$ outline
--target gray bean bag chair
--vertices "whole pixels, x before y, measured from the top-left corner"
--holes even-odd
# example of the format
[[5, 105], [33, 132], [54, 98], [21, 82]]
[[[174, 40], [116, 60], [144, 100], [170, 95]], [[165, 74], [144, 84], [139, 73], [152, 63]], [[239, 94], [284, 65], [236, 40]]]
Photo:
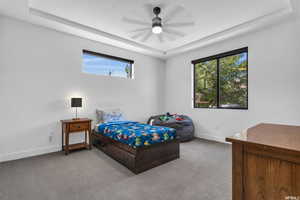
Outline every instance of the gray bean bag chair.
[[192, 120], [190, 117], [183, 115], [177, 115], [177, 117], [179, 117], [183, 119], [183, 120], [180, 121], [175, 119], [175, 117], [171, 115], [166, 114], [164, 115], [159, 115], [150, 117], [148, 121], [148, 124], [156, 126], [163, 126], [172, 128], [176, 129], [177, 138], [182, 142], [184, 142], [192, 140], [194, 137], [194, 125]]

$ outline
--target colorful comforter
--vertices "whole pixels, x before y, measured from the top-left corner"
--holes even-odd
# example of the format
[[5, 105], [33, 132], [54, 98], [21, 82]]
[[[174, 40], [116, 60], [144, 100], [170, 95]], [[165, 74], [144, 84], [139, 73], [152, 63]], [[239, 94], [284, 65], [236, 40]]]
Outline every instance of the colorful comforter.
[[144, 146], [148, 146], [152, 144], [159, 143], [167, 141], [172, 140], [176, 137], [176, 133], [175, 129], [164, 127], [157, 126], [153, 126], [146, 124], [142, 124], [137, 122], [127, 121], [123, 121], [121, 122], [111, 122], [105, 123], [98, 125], [97, 129], [97, 133], [102, 134], [113, 139], [122, 143], [128, 144], [130, 146], [135, 147], [133, 148]]

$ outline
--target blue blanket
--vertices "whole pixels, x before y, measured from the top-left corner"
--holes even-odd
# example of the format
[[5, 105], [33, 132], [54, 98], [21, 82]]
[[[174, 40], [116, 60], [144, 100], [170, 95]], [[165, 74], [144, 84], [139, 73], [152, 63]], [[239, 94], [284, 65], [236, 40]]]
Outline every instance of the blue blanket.
[[157, 126], [153, 126], [136, 122], [130, 121], [121, 121], [117, 122], [112, 122], [104, 123], [99, 125], [97, 133], [102, 134], [113, 139], [122, 143], [128, 144], [130, 146], [135, 147], [133, 148], [144, 146], [148, 146], [152, 144], [159, 143], [167, 141], [172, 140], [176, 137], [176, 133], [175, 129], [164, 127]]

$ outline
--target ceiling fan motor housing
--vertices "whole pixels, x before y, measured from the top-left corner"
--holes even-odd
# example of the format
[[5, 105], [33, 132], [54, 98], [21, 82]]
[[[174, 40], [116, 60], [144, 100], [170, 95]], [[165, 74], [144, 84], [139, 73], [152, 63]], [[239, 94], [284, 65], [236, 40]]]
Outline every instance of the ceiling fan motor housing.
[[158, 15], [160, 14], [161, 10], [159, 7], [155, 7], [153, 10], [153, 12], [155, 15], [155, 16], [152, 20], [152, 32], [155, 34], [160, 34], [162, 31], [162, 20]]
[[152, 27], [159, 26], [161, 27], [162, 25], [162, 19], [159, 17], [157, 16], [153, 18], [152, 21]]
[[162, 25], [162, 20], [158, 15], [160, 14], [161, 10], [161, 8], [159, 7], [155, 7], [153, 8], [153, 12], [156, 16], [152, 19], [152, 27], [156, 27], [157, 26], [161, 27]]

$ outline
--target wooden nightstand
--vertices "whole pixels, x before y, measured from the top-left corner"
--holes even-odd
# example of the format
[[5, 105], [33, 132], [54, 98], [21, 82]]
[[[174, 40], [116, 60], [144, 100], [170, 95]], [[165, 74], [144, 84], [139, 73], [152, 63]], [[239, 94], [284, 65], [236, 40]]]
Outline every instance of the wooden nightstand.
[[[92, 148], [91, 141], [91, 124], [92, 120], [87, 118], [80, 118], [82, 119], [75, 120], [69, 119], [71, 120], [61, 120], [62, 126], [62, 150], [64, 150], [66, 155], [68, 154], [70, 150], [81, 149], [85, 148], [90, 149]], [[69, 141], [69, 135], [76, 132], [84, 132], [85, 134], [85, 140], [83, 143], [71, 144], [70, 146]]]

